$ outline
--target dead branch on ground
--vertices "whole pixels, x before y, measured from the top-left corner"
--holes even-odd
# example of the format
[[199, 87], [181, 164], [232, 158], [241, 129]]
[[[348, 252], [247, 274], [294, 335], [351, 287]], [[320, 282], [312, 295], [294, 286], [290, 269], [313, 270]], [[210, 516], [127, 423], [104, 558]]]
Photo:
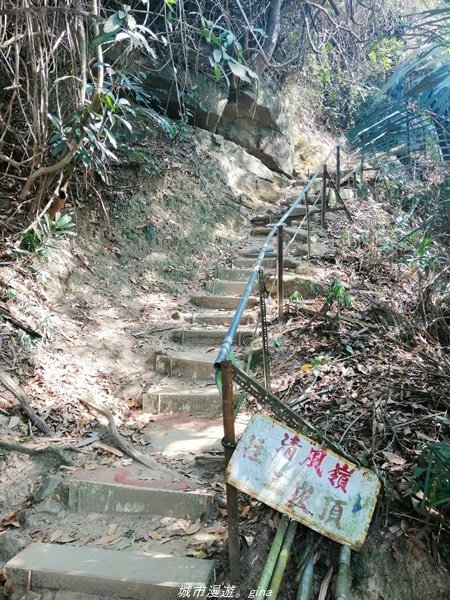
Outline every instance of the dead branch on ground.
[[21, 409], [38, 429], [51, 437], [55, 436], [54, 432], [36, 413], [32, 408], [28, 396], [13, 380], [7, 373], [0, 369], [0, 383], [14, 395], [19, 401]]

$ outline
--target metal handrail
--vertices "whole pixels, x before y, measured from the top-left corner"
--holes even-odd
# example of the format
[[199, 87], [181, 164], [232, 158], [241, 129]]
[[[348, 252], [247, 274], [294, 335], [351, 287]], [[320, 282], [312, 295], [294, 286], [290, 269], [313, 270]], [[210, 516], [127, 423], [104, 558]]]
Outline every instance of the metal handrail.
[[257, 258], [242, 295], [226, 335], [223, 341], [219, 352], [214, 362], [215, 369], [220, 369], [221, 362], [227, 359], [229, 354], [241, 319], [254, 285], [259, 270], [266, 253], [269, 248], [269, 244], [280, 226], [282, 225], [304, 198], [316, 180], [322, 172], [324, 167], [330, 158], [342, 143], [337, 143], [329, 153], [319, 168], [290, 207], [273, 227], [267, 236]]

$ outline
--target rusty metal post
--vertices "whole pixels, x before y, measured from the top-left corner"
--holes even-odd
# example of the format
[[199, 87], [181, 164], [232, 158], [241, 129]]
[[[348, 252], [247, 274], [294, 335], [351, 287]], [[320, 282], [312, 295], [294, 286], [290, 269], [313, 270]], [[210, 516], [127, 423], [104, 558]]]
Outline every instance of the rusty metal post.
[[279, 225], [277, 232], [277, 291], [278, 313], [278, 320], [280, 324], [283, 320], [283, 264], [284, 260], [283, 255], [283, 238], [284, 230], [282, 225]]
[[322, 185], [322, 195], [321, 218], [321, 224], [322, 228], [326, 228], [326, 224], [325, 217], [327, 206], [327, 167], [325, 164], [323, 168]]
[[307, 230], [307, 259], [309, 260], [311, 256], [311, 240], [310, 219], [309, 204], [308, 193], [305, 193], [305, 208], [306, 212]]
[[341, 170], [341, 146], [337, 144], [336, 151], [336, 187], [339, 194], [340, 192]]
[[263, 359], [264, 379], [265, 387], [270, 390], [270, 362], [268, 338], [267, 318], [266, 309], [266, 290], [263, 270], [259, 269], [259, 293], [260, 307], [261, 325], [263, 349]]
[[[233, 378], [232, 365], [231, 361], [226, 360], [221, 362], [222, 386], [222, 396], [223, 418], [224, 436], [222, 442], [224, 448], [225, 458], [225, 469], [229, 462], [236, 446], [234, 410]], [[228, 540], [230, 577], [233, 583], [238, 584], [240, 580], [240, 547], [239, 524], [238, 492], [235, 487], [226, 483], [226, 489], [228, 534]]]

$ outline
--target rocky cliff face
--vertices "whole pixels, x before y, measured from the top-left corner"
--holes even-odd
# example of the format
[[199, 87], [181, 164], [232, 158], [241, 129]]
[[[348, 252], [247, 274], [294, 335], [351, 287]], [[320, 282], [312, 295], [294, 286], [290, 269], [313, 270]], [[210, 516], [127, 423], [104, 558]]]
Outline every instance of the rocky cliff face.
[[[174, 75], [169, 67], [156, 72], [149, 73], [146, 83], [147, 91], [154, 96], [160, 108], [173, 118], [178, 118], [181, 104], [191, 123], [203, 129], [216, 133], [244, 148], [250, 154], [258, 158], [270, 169], [290, 177], [293, 173], [293, 153], [295, 145], [289, 136], [289, 121], [284, 112], [278, 93], [263, 81], [259, 81], [255, 88], [246, 88], [240, 87], [230, 92], [222, 82], [218, 84], [205, 75], [188, 73], [183, 78], [178, 74], [178, 83], [175, 83]], [[179, 81], [185, 81], [181, 86]]]
[[260, 82], [257, 89], [246, 89], [236, 90], [234, 95], [225, 106], [222, 116], [218, 123], [217, 130], [223, 137], [236, 143], [246, 149], [248, 153], [258, 158], [272, 170], [292, 177], [293, 145], [289, 135], [289, 121], [283, 114], [282, 107], [278, 94], [267, 85]]

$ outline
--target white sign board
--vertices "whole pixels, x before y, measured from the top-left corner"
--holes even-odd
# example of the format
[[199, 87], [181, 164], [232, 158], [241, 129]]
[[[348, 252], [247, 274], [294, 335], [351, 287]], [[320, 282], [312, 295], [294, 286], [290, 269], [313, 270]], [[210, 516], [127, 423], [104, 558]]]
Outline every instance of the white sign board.
[[238, 444], [227, 469], [227, 479], [230, 484], [318, 532], [340, 543], [345, 544], [356, 550], [361, 548], [365, 540], [380, 488], [380, 482], [374, 473], [365, 468], [361, 468], [282, 424], [266, 416], [258, 414], [252, 417]]

